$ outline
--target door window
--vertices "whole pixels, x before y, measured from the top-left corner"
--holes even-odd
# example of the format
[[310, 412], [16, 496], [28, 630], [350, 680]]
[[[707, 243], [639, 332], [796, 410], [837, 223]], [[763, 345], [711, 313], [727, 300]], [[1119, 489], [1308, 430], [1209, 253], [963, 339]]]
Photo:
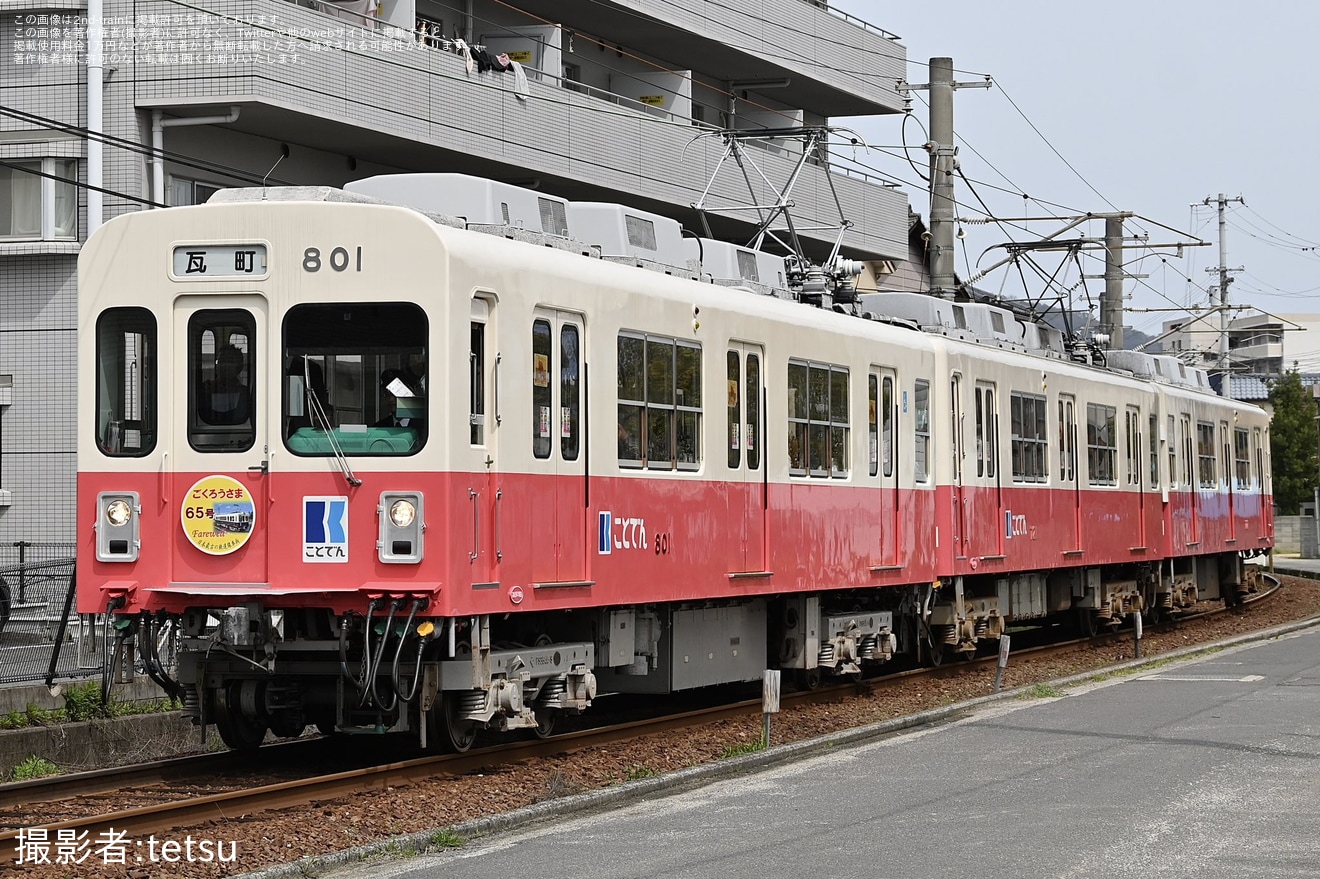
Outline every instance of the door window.
[[248, 312], [240, 309], [199, 310], [189, 318], [187, 345], [187, 374], [189, 383], [188, 436], [190, 447], [202, 452], [235, 452], [249, 450], [255, 442], [257, 412], [255, 330], [255, 318]]

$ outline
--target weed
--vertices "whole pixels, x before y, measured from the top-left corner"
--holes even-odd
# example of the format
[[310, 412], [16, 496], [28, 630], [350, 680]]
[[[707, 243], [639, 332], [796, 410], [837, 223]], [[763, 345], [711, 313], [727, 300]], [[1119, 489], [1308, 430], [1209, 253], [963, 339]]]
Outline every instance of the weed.
[[557, 769], [546, 784], [545, 792], [540, 796], [536, 798], [537, 802], [554, 799], [574, 794], [580, 791], [583, 787], [576, 780], [562, 771]]
[[466, 839], [452, 830], [447, 828], [434, 831], [430, 836], [428, 840], [430, 846], [437, 848], [457, 848], [462, 846], [466, 843]]
[[16, 782], [41, 778], [59, 774], [60, 770], [57, 766], [44, 758], [34, 755], [27, 758], [12, 769], [11, 774], [11, 779]]
[[1050, 684], [1043, 683], [1034, 685], [1026, 691], [1025, 697], [1038, 699], [1057, 698], [1067, 695], [1064, 691]]
[[28, 726], [43, 726], [58, 720], [57, 713], [40, 707], [29, 702], [25, 712]]
[[764, 743], [760, 740], [753, 742], [747, 742], [730, 745], [725, 747], [719, 755], [720, 759], [726, 759], [743, 756], [764, 750]]
[[632, 765], [627, 768], [625, 774], [626, 781], [634, 781], [654, 777], [658, 775], [658, 771], [648, 766], [642, 765]]
[[65, 690], [63, 696], [65, 703], [64, 712], [68, 721], [84, 721], [109, 714], [108, 706], [104, 700], [99, 682], [89, 681], [84, 683], [70, 686]]

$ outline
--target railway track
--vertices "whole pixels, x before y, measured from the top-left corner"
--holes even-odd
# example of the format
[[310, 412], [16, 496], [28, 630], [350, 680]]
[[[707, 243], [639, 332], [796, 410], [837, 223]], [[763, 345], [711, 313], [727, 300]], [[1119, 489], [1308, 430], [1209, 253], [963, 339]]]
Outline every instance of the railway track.
[[[436, 776], [469, 774], [498, 763], [511, 763], [613, 744], [641, 737], [761, 713], [761, 701], [757, 699], [558, 735], [549, 739], [511, 742], [454, 755], [428, 756], [169, 801], [159, 801], [133, 808], [31, 825], [54, 832], [67, 829], [94, 839], [111, 830], [138, 838], [206, 822], [340, 798], [358, 793], [412, 784]], [[229, 753], [199, 756], [0, 786], [0, 809], [137, 788], [156, 782], [176, 782], [236, 769], [244, 760], [250, 772], [252, 756]], [[874, 693], [917, 676], [946, 677], [998, 662], [995, 655], [931, 668], [914, 669], [867, 680], [786, 694], [781, 701], [784, 707], [846, 699], [856, 695], [860, 685]], [[1013, 651], [1016, 658], [1041, 656], [1132, 640], [1131, 629]], [[13, 861], [18, 827], [0, 833], [0, 865]], [[1217, 608], [1147, 629], [1152, 633], [1229, 610]], [[292, 749], [333, 742], [288, 743], [262, 749], [262, 753], [292, 753]], [[1266, 600], [1280, 588], [1278, 578], [1268, 577], [1270, 588], [1247, 599], [1248, 604]]]

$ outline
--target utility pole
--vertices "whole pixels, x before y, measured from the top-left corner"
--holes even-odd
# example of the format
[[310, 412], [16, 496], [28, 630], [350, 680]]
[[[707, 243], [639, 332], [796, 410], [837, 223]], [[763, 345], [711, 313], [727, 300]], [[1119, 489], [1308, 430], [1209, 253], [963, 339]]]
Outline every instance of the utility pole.
[[[1219, 234], [1219, 265], [1206, 271], [1219, 273], [1219, 352], [1218, 365], [1221, 372], [1221, 397], [1231, 397], [1229, 356], [1228, 313], [1228, 290], [1232, 280], [1227, 263], [1226, 218], [1225, 213], [1227, 204], [1234, 202], [1246, 204], [1241, 196], [1230, 199], [1220, 192], [1217, 199]], [[1212, 203], [1211, 197], [1207, 197], [1203, 203], [1208, 206]]]
[[1112, 214], [1105, 217], [1105, 286], [1100, 309], [1100, 332], [1109, 336], [1109, 349], [1120, 350], [1124, 347], [1124, 332], [1123, 281], [1125, 277], [1122, 255], [1123, 249], [1123, 219], [1131, 214]]
[[930, 154], [930, 179], [931, 195], [929, 239], [932, 293], [946, 299], [954, 298], [956, 281], [954, 258], [956, 211], [953, 174], [956, 167], [956, 147], [954, 143], [953, 94], [956, 88], [989, 88], [992, 83], [988, 77], [982, 82], [955, 83], [952, 57], [938, 57], [929, 60], [930, 82], [918, 85], [900, 84], [900, 89], [927, 89], [930, 93], [929, 127], [931, 139], [925, 146]]

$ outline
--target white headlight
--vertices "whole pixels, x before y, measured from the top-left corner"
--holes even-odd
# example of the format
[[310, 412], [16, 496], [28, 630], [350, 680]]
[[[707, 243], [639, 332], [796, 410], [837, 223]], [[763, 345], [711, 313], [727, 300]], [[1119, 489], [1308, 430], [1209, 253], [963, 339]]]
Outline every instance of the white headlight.
[[121, 527], [128, 523], [132, 516], [132, 508], [127, 502], [121, 499], [112, 501], [106, 506], [105, 513], [106, 519], [109, 524], [116, 527]]
[[413, 503], [407, 500], [401, 499], [395, 501], [390, 507], [389, 514], [390, 520], [396, 527], [403, 528], [408, 527], [414, 521], [416, 514], [416, 509]]

